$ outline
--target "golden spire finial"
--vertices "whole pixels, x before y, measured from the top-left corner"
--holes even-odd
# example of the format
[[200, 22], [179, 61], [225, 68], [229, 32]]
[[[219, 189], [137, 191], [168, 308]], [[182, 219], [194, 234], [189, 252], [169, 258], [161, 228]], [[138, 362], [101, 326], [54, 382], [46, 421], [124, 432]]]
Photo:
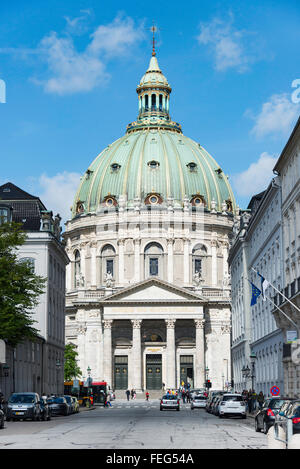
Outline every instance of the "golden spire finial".
[[153, 22], [153, 26], [149, 29], [151, 30], [153, 34], [152, 45], [152, 56], [156, 56], [155, 45], [155, 32], [157, 32], [157, 28], [154, 24]]

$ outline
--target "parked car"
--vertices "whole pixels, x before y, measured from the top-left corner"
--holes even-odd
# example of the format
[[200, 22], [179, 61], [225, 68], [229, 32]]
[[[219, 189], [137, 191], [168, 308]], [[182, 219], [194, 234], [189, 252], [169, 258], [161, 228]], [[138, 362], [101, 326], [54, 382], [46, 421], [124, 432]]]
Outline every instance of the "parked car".
[[193, 410], [196, 408], [205, 408], [206, 406], [207, 397], [202, 394], [198, 394], [200, 395], [194, 395], [191, 402], [191, 410]]
[[219, 404], [222, 398], [222, 396], [221, 395], [217, 395], [214, 399], [212, 406], [212, 414], [216, 415], [217, 417], [219, 414]]
[[262, 430], [266, 435], [270, 427], [274, 425], [276, 415], [278, 414], [281, 407], [286, 401], [290, 399], [279, 398], [273, 397], [275, 398], [269, 398], [265, 400], [262, 407], [258, 412], [255, 417], [255, 429], [258, 433]]
[[72, 399], [74, 411], [75, 413], [79, 413], [79, 403], [76, 397], [72, 396]]
[[74, 401], [72, 400], [72, 396], [68, 395], [64, 395], [63, 397], [65, 398], [69, 407], [69, 414], [71, 414], [75, 413]]
[[208, 396], [208, 398], [206, 404], [206, 410], [208, 413], [212, 413], [212, 405], [215, 401], [215, 398], [219, 396], [224, 394], [226, 392], [224, 391], [215, 390], [213, 391], [209, 391]]
[[51, 410], [47, 401], [45, 398], [41, 397], [40, 402], [41, 416], [41, 420], [46, 421], [47, 419], [47, 421], [51, 420]]
[[246, 417], [246, 407], [244, 399], [241, 394], [233, 393], [225, 393], [220, 399], [218, 403], [218, 414], [220, 418], [227, 416], [239, 416], [245, 419]]
[[65, 398], [66, 397], [52, 397], [54, 398], [49, 398], [47, 401], [51, 411], [51, 415], [63, 415], [65, 416], [69, 415], [69, 406]]
[[275, 421], [282, 427], [286, 434], [287, 419], [291, 419], [293, 426], [293, 434], [300, 433], [300, 400], [289, 399], [285, 401], [279, 410], [275, 417]]
[[25, 420], [29, 418], [34, 421], [36, 420], [40, 420], [41, 415], [40, 400], [38, 393], [25, 392], [23, 393], [13, 393], [8, 400], [6, 418], [7, 421], [21, 419]]
[[166, 394], [161, 398], [160, 405], [160, 411], [162, 411], [164, 409], [176, 409], [178, 412], [180, 409], [180, 402], [179, 398], [175, 395], [170, 394]]
[[1, 408], [0, 410], [0, 429], [3, 429], [4, 428], [4, 424], [5, 416], [4, 412]]

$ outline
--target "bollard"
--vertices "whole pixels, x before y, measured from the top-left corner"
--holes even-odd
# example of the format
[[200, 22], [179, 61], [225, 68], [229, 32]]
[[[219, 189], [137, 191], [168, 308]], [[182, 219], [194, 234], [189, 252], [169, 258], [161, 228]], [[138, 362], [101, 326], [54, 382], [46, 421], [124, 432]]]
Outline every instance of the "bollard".
[[286, 444], [283, 442], [276, 439], [276, 437], [282, 439], [280, 440], [285, 440], [285, 433], [282, 428], [281, 428], [278, 424], [276, 433], [277, 433], [275, 438], [275, 426], [271, 427], [268, 432], [267, 436], [268, 444], [268, 449], [286, 449]]

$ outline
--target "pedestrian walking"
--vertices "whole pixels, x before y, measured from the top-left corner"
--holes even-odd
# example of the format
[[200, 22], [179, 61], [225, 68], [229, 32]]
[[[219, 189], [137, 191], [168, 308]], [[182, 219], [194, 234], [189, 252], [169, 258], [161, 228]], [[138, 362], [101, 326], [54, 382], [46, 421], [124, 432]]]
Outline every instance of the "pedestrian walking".
[[129, 388], [126, 392], [127, 400], [128, 402], [130, 399], [130, 392]]
[[132, 388], [131, 393], [131, 398], [132, 400], [134, 395], [134, 391]]
[[185, 403], [186, 397], [186, 392], [183, 388], [182, 394], [182, 398], [184, 404]]
[[147, 390], [146, 395], [146, 401], [149, 401], [149, 393]]
[[186, 393], [186, 395], [187, 403], [190, 403], [190, 394], [189, 389]]
[[261, 410], [263, 405], [264, 399], [264, 395], [262, 391], [261, 390], [257, 397], [257, 400], [260, 411]]

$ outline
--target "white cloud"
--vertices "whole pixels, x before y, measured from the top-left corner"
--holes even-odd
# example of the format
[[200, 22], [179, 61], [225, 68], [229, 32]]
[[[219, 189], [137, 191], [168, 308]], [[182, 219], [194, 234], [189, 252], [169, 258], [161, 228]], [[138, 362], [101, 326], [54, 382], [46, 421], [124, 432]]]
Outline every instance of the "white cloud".
[[[251, 132], [253, 134], [258, 138], [260, 138], [272, 134], [278, 134], [288, 136], [292, 129], [293, 125], [299, 115], [300, 109], [300, 104], [292, 103], [291, 96], [286, 93], [281, 94], [275, 94], [270, 97], [269, 101], [263, 104], [260, 113], [252, 117], [255, 121], [255, 124]], [[245, 114], [251, 117], [250, 111]]]
[[118, 57], [124, 57], [130, 54], [130, 47], [143, 40], [145, 35], [143, 24], [136, 25], [132, 18], [119, 15], [110, 23], [106, 25], [99, 25], [89, 37], [88, 43], [82, 51], [75, 45], [73, 36], [82, 35], [87, 29], [86, 18], [91, 14], [89, 10], [81, 10], [82, 16], [72, 19], [65, 17], [67, 23], [66, 30], [59, 34], [53, 31], [46, 35], [40, 42], [36, 48], [30, 49], [0, 49], [0, 53], [14, 53], [23, 58], [34, 57], [47, 64], [46, 78], [31, 78], [34, 83], [42, 86], [47, 93], [63, 95], [89, 91], [97, 86], [105, 84], [111, 76], [107, 70], [109, 60]]
[[266, 152], [263, 152], [260, 156], [257, 162], [250, 164], [249, 168], [241, 173], [237, 174], [232, 177], [233, 184], [238, 195], [242, 197], [250, 197], [265, 190], [274, 176], [273, 169], [277, 161], [278, 157], [270, 155]]
[[236, 68], [239, 72], [243, 72], [248, 69], [250, 63], [256, 60], [248, 54], [246, 50], [246, 45], [244, 44], [244, 40], [250, 33], [243, 30], [234, 29], [233, 24], [233, 15], [229, 13], [229, 19], [223, 20], [215, 18], [209, 22], [200, 24], [200, 33], [197, 39], [200, 44], [209, 45], [214, 55], [215, 65], [216, 70], [220, 71], [224, 71], [230, 68]]
[[62, 218], [62, 224], [72, 217], [70, 209], [73, 203], [74, 198], [80, 182], [80, 174], [64, 171], [51, 177], [44, 173], [40, 177], [38, 181], [39, 187], [38, 194], [37, 194], [48, 210], [52, 211], [55, 216], [58, 212]]

